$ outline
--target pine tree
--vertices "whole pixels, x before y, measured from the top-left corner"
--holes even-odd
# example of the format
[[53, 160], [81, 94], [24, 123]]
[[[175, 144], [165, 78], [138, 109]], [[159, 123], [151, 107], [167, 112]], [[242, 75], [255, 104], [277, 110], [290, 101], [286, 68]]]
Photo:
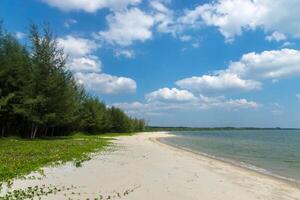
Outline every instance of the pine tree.
[[73, 74], [66, 67], [66, 57], [62, 49], [58, 48], [57, 42], [49, 26], [44, 26], [41, 33], [39, 29], [36, 25], [31, 25], [29, 37], [31, 47], [29, 50], [10, 34], [3, 30], [0, 24], [0, 124], [1, 132], [0, 136], [15, 134], [25, 137], [34, 138], [38, 136], [54, 136], [60, 134], [61, 131], [64, 136], [71, 131], [78, 130], [86, 131], [95, 133], [116, 132], [125, 132], [142, 131], [146, 125], [144, 121], [128, 117], [121, 109], [113, 107], [109, 108], [97, 98], [92, 97], [86, 93], [82, 85], [79, 85]]
[[7, 134], [14, 131], [9, 128], [16, 123], [16, 120], [21, 120], [18, 114], [17, 109], [23, 102], [24, 86], [28, 84], [30, 73], [28, 69], [30, 63], [28, 57], [28, 53], [24, 47], [18, 43], [16, 39], [9, 34], [1, 31], [0, 38], [0, 95], [0, 105], [1, 131], [1, 135], [3, 136], [6, 129]]

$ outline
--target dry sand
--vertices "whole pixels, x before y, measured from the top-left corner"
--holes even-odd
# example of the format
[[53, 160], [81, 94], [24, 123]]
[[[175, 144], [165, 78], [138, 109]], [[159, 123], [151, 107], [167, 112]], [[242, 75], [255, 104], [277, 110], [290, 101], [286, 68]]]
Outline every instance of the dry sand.
[[293, 200], [300, 199], [300, 190], [299, 186], [283, 181], [249, 170], [203, 156], [184, 151], [158, 142], [156, 139], [160, 137], [171, 137], [164, 133], [143, 133], [133, 136], [120, 137], [115, 142], [118, 149], [102, 153], [93, 157], [93, 159], [84, 163], [82, 167], [76, 168], [72, 164], [51, 168], [45, 168], [45, 176], [40, 180], [16, 180], [13, 185], [12, 189], [24, 188], [37, 185], [47, 185], [51, 184], [58, 187], [75, 185], [76, 189], [72, 189], [68, 191], [59, 192], [55, 195], [49, 195], [41, 199], [92, 199], [98, 198], [109, 199], [152, 200], [160, 199], [167, 200], [185, 199], [190, 200], [253, 200], [257, 199], [266, 200]]

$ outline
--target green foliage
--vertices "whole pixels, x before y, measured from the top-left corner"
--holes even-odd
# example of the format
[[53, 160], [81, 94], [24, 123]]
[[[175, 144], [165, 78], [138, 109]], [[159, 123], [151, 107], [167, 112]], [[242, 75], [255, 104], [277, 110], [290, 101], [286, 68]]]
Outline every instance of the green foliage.
[[64, 135], [72, 131], [105, 132], [132, 132], [143, 131], [146, 125], [143, 120], [133, 119], [127, 116], [122, 110], [113, 107], [109, 108], [103, 103], [96, 98], [90, 97], [76, 81], [73, 75], [66, 67], [66, 56], [63, 51], [58, 47], [57, 42], [49, 26], [45, 25], [41, 30], [35, 25], [31, 25], [29, 33], [29, 49], [21, 44], [10, 34], [4, 31], [0, 25], [0, 124], [1, 132], [0, 137], [14, 135], [30, 138], [43, 137], [48, 137]]
[[39, 168], [59, 161], [60, 163], [70, 161], [74, 161], [75, 164], [81, 163], [89, 158], [89, 153], [104, 149], [106, 147], [110, 144], [109, 139], [98, 136], [78, 136], [74, 137], [67, 137], [58, 139], [40, 140], [28, 140], [16, 138], [12, 138], [0, 139], [0, 182], [6, 181], [18, 176], [25, 175], [32, 171], [38, 170]]

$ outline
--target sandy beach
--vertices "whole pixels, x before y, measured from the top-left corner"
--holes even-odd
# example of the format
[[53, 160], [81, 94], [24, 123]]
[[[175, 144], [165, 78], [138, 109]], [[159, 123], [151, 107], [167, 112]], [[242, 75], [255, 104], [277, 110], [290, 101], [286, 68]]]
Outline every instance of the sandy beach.
[[132, 136], [119, 137], [115, 142], [115, 150], [103, 152], [98, 155], [93, 156], [92, 160], [84, 162], [81, 167], [76, 167], [70, 163], [63, 166], [44, 168], [45, 176], [40, 179], [15, 180], [11, 190], [16, 189], [45, 185], [53, 185], [58, 188], [65, 187], [72, 187], [71, 189], [61, 191], [41, 198], [44, 199], [113, 199], [147, 200], [160, 199], [180, 200], [184, 199], [191, 200], [253, 200], [257, 199], [266, 200], [295, 200], [300, 199], [300, 190], [299, 186], [246, 169], [236, 166], [227, 163], [179, 149], [160, 143], [157, 139], [163, 137], [172, 137], [162, 132], [158, 133], [143, 133]]

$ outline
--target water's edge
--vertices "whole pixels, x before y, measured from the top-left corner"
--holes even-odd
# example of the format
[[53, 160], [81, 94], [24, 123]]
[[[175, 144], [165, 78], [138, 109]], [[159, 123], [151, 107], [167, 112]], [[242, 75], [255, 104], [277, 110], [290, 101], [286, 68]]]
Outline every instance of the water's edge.
[[[253, 165], [235, 160], [228, 159], [216, 156], [202, 152], [193, 150], [192, 149], [180, 146], [167, 141], [165, 137], [161, 137], [159, 138], [155, 138], [154, 140], [159, 143], [187, 152], [191, 153], [198, 156], [201, 156], [221, 162], [232, 165], [233, 166], [248, 170], [268, 177], [273, 178], [280, 181], [283, 181], [289, 184], [298, 188], [300, 188], [300, 180], [282, 176], [271, 172], [266, 169], [260, 168]], [[173, 135], [171, 136], [173, 137], [177, 137], [179, 136]]]

